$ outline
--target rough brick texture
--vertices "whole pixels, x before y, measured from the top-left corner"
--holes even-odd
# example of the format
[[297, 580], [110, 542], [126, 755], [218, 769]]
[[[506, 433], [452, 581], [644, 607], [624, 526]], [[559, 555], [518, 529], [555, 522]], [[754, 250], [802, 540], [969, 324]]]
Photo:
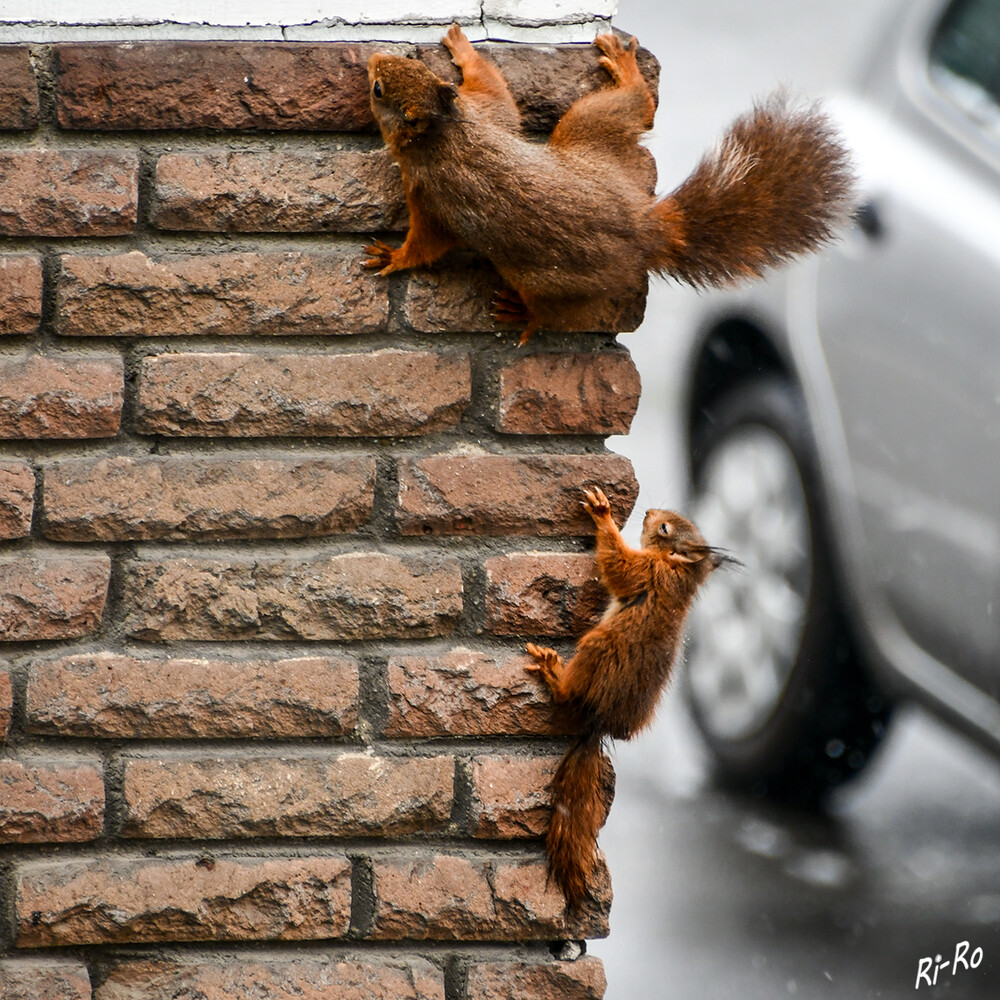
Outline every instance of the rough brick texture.
[[11, 539], [24, 537], [30, 533], [34, 505], [35, 477], [30, 465], [21, 461], [0, 461], [0, 539]]
[[526, 963], [522, 962], [476, 962], [470, 967], [467, 982], [467, 1000], [509, 1000], [512, 996], [522, 1000], [602, 1000], [607, 985], [602, 964], [599, 959], [586, 955], [573, 962]]
[[88, 841], [96, 838], [102, 832], [104, 807], [104, 787], [101, 766], [98, 761], [17, 759], [0, 760], [0, 786], [4, 789], [0, 801], [0, 843], [43, 843]]
[[34, 354], [0, 358], [0, 439], [69, 439], [114, 437], [119, 430], [123, 401], [123, 363], [120, 357], [90, 358], [49, 357]]
[[184, 354], [144, 358], [139, 374], [137, 429], [140, 433], [174, 436], [200, 436], [251, 437], [297, 435], [345, 437], [424, 434], [457, 424], [470, 398], [470, 364], [468, 356], [425, 352], [384, 350], [368, 354], [335, 355]]
[[334, 737], [352, 734], [356, 729], [359, 680], [358, 663], [350, 656], [281, 658], [271, 660], [143, 659], [106, 652], [32, 662], [27, 689], [27, 726], [33, 733], [102, 738], [138, 738], [293, 739], [297, 737]]
[[75, 638], [94, 632], [101, 622], [109, 585], [111, 565], [108, 555], [74, 555], [60, 556], [24, 554], [0, 557], [0, 635], [6, 641], [22, 641]]
[[400, 461], [398, 523], [402, 534], [593, 535], [593, 523], [580, 504], [581, 486], [600, 485], [615, 510], [631, 510], [639, 491], [629, 461], [614, 455], [491, 455], [459, 453]]
[[210, 1000], [231, 1000], [244, 997], [265, 1000], [403, 1000], [445, 1000], [444, 975], [440, 968], [419, 957], [397, 958], [374, 958], [368, 961], [302, 956], [291, 958], [264, 957], [254, 953], [238, 959], [228, 958], [213, 962], [139, 959], [125, 962], [115, 967], [95, 995], [96, 1000], [161, 1000], [168, 998]]
[[[358, 268], [356, 254], [343, 252], [257, 252], [153, 257], [134, 251], [117, 255], [63, 256], [58, 289], [58, 332], [65, 336], [276, 336], [281, 335], [314, 336], [376, 333], [385, 327], [388, 317], [388, 285]], [[26, 302], [21, 324], [27, 326], [31, 319]]]
[[[43, 277], [40, 256], [33, 254], [0, 256], [0, 334], [30, 334], [37, 331], [41, 318]], [[0, 73], [2, 73], [2, 56], [0, 56]], [[0, 77], [0, 88], [2, 88], [2, 77]]]
[[231, 129], [354, 130], [373, 127], [367, 92], [367, 63], [369, 55], [384, 48], [375, 44], [284, 44], [280, 43], [168, 42], [150, 45], [118, 44], [67, 44], [56, 46], [58, 81], [58, 122], [65, 127], [108, 130], [196, 128]]
[[534, 355], [518, 359], [500, 371], [499, 404], [496, 426], [498, 431], [511, 434], [627, 434], [639, 401], [640, 382], [638, 373], [628, 353], [615, 351], [590, 354], [556, 353]]
[[25, 237], [34, 236], [68, 237], [87, 236], [112, 236], [132, 232], [137, 222], [139, 161], [135, 153], [106, 153], [98, 151], [41, 149], [0, 152], [0, 235]]
[[0, 46], [0, 129], [23, 130], [34, 128], [38, 122], [39, 107], [38, 90], [31, 62], [30, 49], [26, 46], [5, 46]]
[[458, 736], [509, 736], [552, 735], [561, 732], [559, 720], [543, 687], [524, 668], [530, 661], [523, 653], [498, 657], [461, 648], [440, 656], [413, 655], [390, 657], [388, 665], [390, 707], [384, 734], [392, 738]]
[[305, 758], [256, 756], [252, 761], [240, 759], [141, 758], [127, 761], [124, 768], [125, 837], [216, 839], [270, 836], [387, 836], [438, 830], [448, 822], [453, 804], [454, 762], [449, 756], [419, 757], [402, 760], [357, 753]]
[[132, 564], [125, 582], [125, 603], [130, 612], [126, 623], [133, 636], [150, 639], [266, 639], [347, 640], [388, 637], [425, 637], [453, 632], [462, 606], [462, 583], [459, 565], [453, 558], [355, 552], [304, 560], [281, 557], [251, 559], [235, 554], [225, 559], [183, 558]]
[[472, 766], [472, 803], [473, 835], [477, 837], [506, 839], [526, 837], [543, 837], [547, 829], [550, 810], [549, 786], [559, 761], [557, 757], [512, 756], [514, 755], [483, 756], [475, 759]]
[[118, 457], [60, 462], [44, 470], [44, 531], [47, 538], [74, 541], [143, 539], [228, 538], [282, 538], [316, 536], [355, 530], [371, 518], [375, 468], [374, 459], [361, 457], [333, 459], [285, 459], [137, 458]]
[[15, 908], [18, 946], [29, 947], [115, 942], [267, 940], [301, 940], [340, 937], [347, 932], [350, 916], [350, 863], [343, 857], [325, 855], [287, 858], [249, 857], [227, 860], [205, 856], [180, 859], [137, 859], [118, 857], [105, 860], [25, 863], [17, 872]]
[[599, 581], [595, 559], [591, 554], [547, 553], [513, 553], [488, 559], [485, 564], [487, 583], [486, 606], [486, 625], [490, 632], [499, 635], [539, 635], [561, 637], [580, 635], [594, 624], [606, 606], [607, 595]]
[[[0, 46], [0, 837], [3, 851], [0, 996], [13, 1000], [600, 1000], [605, 985], [599, 960], [554, 961], [551, 942], [608, 933], [611, 887], [602, 866], [589, 905], [574, 913], [547, 878], [543, 839], [549, 819], [551, 777], [573, 729], [536, 675], [527, 672], [526, 638], [553, 639], [567, 650], [604, 608], [580, 488], [600, 485], [623, 520], [638, 495], [630, 463], [605, 449], [602, 437], [627, 432], [639, 398], [638, 373], [614, 334], [637, 326], [645, 303], [641, 290], [582, 320], [579, 335], [537, 333], [527, 347], [491, 314], [501, 280], [490, 264], [459, 248], [432, 267], [384, 278], [361, 267], [373, 237], [400, 243], [409, 220], [399, 171], [373, 126], [365, 65], [380, 42], [52, 41], [38, 43]], [[573, 100], [608, 83], [590, 45], [487, 45], [509, 81], [526, 131], [541, 141]], [[459, 75], [442, 45], [392, 43], [452, 81]], [[640, 69], [655, 85], [656, 61], [641, 52]]]
[[[588, 900], [576, 913], [570, 913], [560, 892], [549, 883], [543, 862], [503, 859], [487, 862], [446, 855], [418, 858], [375, 862], [374, 871], [377, 901], [373, 937], [383, 939], [407, 938], [451, 940], [485, 939], [497, 941], [601, 936], [607, 932], [605, 911]], [[603, 861], [592, 889], [599, 900], [607, 904], [610, 898], [610, 882]]]
[[390, 157], [384, 152], [296, 152], [174, 153], [162, 155], [156, 164], [152, 221], [159, 229], [207, 232], [363, 232], [399, 228], [405, 219], [405, 203], [398, 171]]
[[13, 693], [10, 675], [8, 671], [0, 671], [0, 743], [6, 740], [9, 730], [13, 708]]
[[91, 982], [86, 965], [81, 961], [47, 956], [43, 959], [29, 958], [0, 958], [0, 995], [6, 1000], [91, 1000]]

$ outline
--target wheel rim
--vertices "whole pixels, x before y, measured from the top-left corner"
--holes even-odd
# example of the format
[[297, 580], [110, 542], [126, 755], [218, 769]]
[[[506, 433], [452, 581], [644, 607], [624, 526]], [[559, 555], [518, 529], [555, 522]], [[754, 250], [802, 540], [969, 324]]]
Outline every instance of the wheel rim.
[[690, 695], [698, 718], [708, 733], [720, 740], [734, 741], [748, 738], [760, 730], [776, 710], [787, 685], [799, 650], [807, 611], [812, 556], [808, 506], [796, 459], [781, 436], [763, 425], [747, 425], [730, 434], [714, 447], [705, 465], [693, 511], [694, 520], [709, 543], [727, 549], [744, 563], [745, 569], [716, 572], [705, 586], [692, 612], [692, 643], [687, 665]]

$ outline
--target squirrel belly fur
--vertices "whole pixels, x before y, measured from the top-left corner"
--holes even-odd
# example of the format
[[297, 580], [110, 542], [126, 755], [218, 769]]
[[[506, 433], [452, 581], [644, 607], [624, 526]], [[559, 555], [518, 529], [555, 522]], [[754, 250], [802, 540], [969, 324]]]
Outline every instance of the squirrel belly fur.
[[698, 287], [730, 285], [825, 244], [849, 215], [853, 185], [850, 158], [827, 118], [816, 107], [794, 108], [775, 96], [735, 121], [718, 145], [675, 191], [658, 199], [650, 189], [648, 156], [638, 142], [653, 125], [654, 100], [636, 62], [637, 42], [605, 33], [594, 40], [611, 85], [577, 100], [564, 114], [545, 144], [530, 141], [521, 134], [519, 110], [500, 71], [475, 51], [457, 24], [442, 39], [464, 79], [458, 86], [440, 79], [421, 61], [384, 54], [372, 55], [368, 68], [372, 111], [383, 137], [400, 168], [411, 224], [401, 248], [378, 242], [366, 248], [365, 266], [382, 274], [431, 264], [456, 245], [472, 249], [491, 261], [510, 289], [498, 298], [496, 318], [524, 325], [524, 340], [540, 327], [552, 330], [583, 330], [611, 299], [642, 288], [649, 273], [666, 275]]
[[528, 644], [527, 651], [535, 662], [525, 669], [538, 674], [547, 685], [557, 706], [567, 713], [580, 733], [559, 765], [552, 783], [552, 814], [546, 842], [550, 873], [574, 909], [587, 897], [597, 861], [597, 835], [606, 820], [613, 795], [613, 774], [601, 748], [604, 736], [628, 740], [650, 723], [679, 651], [687, 613], [701, 584], [722, 564], [737, 561], [706, 544], [696, 527], [683, 516], [667, 510], [650, 510], [645, 514], [639, 551], [627, 546], [611, 514], [610, 505], [601, 489], [585, 490], [584, 506], [595, 524], [598, 574], [612, 598], [602, 620], [579, 640], [573, 657], [565, 663], [554, 649]]

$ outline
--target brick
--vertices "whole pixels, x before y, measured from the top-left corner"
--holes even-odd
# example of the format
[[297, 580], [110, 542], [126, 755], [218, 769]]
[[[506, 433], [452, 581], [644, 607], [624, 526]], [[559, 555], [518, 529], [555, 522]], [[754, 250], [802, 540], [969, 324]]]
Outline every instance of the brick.
[[502, 839], [543, 837], [548, 829], [551, 810], [549, 786], [559, 762], [559, 757], [517, 756], [508, 754], [476, 757], [472, 763], [472, 832], [474, 837]]
[[616, 516], [624, 522], [637, 499], [638, 488], [629, 459], [612, 454], [594, 455], [534, 454], [530, 455], [453, 453], [399, 461], [399, 495], [396, 520], [402, 534], [530, 535], [534, 536], [593, 535], [593, 523], [580, 504], [582, 487], [597, 485], [607, 494]]
[[608, 932], [607, 914], [610, 906], [610, 880], [602, 861], [594, 886], [597, 902], [589, 901], [575, 913], [568, 913], [564, 897], [554, 885], [548, 884], [545, 862], [497, 858], [491, 861], [443, 855], [426, 857], [391, 860], [376, 859], [373, 865], [376, 899], [374, 924], [370, 937], [382, 940], [541, 940], [606, 936]]
[[91, 1000], [91, 986], [88, 971], [84, 963], [77, 960], [48, 956], [40, 959], [19, 957], [0, 959], [0, 995], [6, 1000]]
[[159, 229], [213, 232], [366, 232], [405, 228], [405, 201], [398, 169], [386, 151], [369, 152], [347, 151], [300, 152], [280, 151], [173, 153], [163, 154], [156, 163], [151, 221]]
[[355, 530], [371, 518], [375, 472], [374, 458], [352, 456], [329, 459], [198, 458], [184, 455], [166, 458], [103, 457], [59, 462], [44, 468], [44, 533], [47, 538], [76, 541], [145, 539], [228, 538], [291, 538], [327, 535]]
[[68, 759], [56, 760], [27, 758], [0, 760], [0, 786], [4, 790], [0, 800], [0, 843], [44, 843], [89, 841], [99, 837], [103, 829], [104, 789], [101, 763], [97, 760]]
[[357, 723], [359, 672], [357, 661], [347, 656], [233, 661], [170, 658], [142, 659], [105, 652], [32, 662], [27, 685], [27, 728], [31, 733], [102, 738], [248, 738], [259, 739], [327, 738], [353, 734]]
[[457, 425], [472, 395], [469, 356], [415, 351], [384, 350], [366, 354], [330, 355], [180, 354], [145, 358], [140, 367], [136, 427], [139, 433], [175, 436], [404, 436], [429, 433]]
[[6, 671], [0, 671], [0, 742], [4, 742], [8, 736], [13, 712], [13, 694], [10, 674]]
[[[415, 330], [428, 333], [473, 332], [508, 332], [513, 336], [520, 336], [520, 326], [496, 322], [493, 317], [493, 304], [497, 293], [505, 284], [488, 263], [483, 260], [474, 265], [446, 267], [412, 273], [408, 280], [404, 306], [404, 315], [408, 324]], [[577, 332], [628, 332], [636, 329], [643, 320], [647, 290], [645, 284], [637, 291], [624, 291], [593, 307], [587, 314], [587, 321], [571, 328]]]
[[331, 44], [214, 42], [131, 42], [127, 43], [67, 44], [56, 45], [58, 121], [63, 128], [110, 130], [196, 128], [230, 130], [282, 129], [351, 131], [374, 128], [369, 103], [367, 73], [368, 55], [386, 48], [380, 44], [336, 43]]
[[117, 965], [96, 992], [96, 1000], [164, 1000], [168, 998], [208, 1000], [339, 1000], [445, 1000], [443, 972], [425, 959], [417, 957], [387, 958], [372, 956], [364, 961], [325, 956], [269, 957], [254, 955], [236, 959], [206, 956], [199, 960], [134, 959]]
[[458, 561], [451, 557], [405, 556], [375, 552], [355, 552], [303, 559], [284, 557], [186, 558], [140, 561], [128, 567], [123, 604], [129, 611], [125, 626], [132, 635], [146, 639], [217, 639], [350, 640], [389, 637], [426, 637], [453, 632], [462, 608], [462, 581]]
[[377, 333], [385, 327], [388, 316], [388, 283], [360, 269], [356, 250], [345, 252], [270, 252], [151, 257], [138, 251], [114, 255], [64, 256], [58, 287], [58, 332], [65, 336], [318, 336]]
[[[489, 44], [476, 45], [476, 50], [481, 52], [501, 70], [521, 111], [522, 126], [526, 131], [549, 132], [573, 102], [586, 94], [607, 86], [609, 77], [597, 62], [598, 53], [593, 47], [580, 45], [548, 46]], [[439, 75], [446, 79], [457, 81], [461, 78], [442, 46], [418, 46], [419, 56]], [[656, 98], [660, 67], [655, 57], [646, 48], [638, 51], [638, 65]]]
[[33, 129], [38, 125], [39, 109], [38, 91], [30, 58], [30, 50], [27, 46], [1, 45], [0, 50], [0, 129], [19, 130]]
[[351, 863], [336, 855], [284, 858], [248, 857], [225, 859], [204, 855], [199, 858], [114, 858], [64, 862], [27, 862], [16, 871], [15, 942], [20, 948], [85, 944], [184, 941], [304, 940], [342, 937], [349, 929]]
[[74, 358], [26, 355], [0, 359], [0, 438], [36, 439], [43, 438], [75, 439], [114, 437], [121, 423], [124, 371], [121, 358]]
[[[43, 279], [40, 257], [35, 254], [0, 256], [0, 334], [32, 334], [37, 332], [41, 318]], [[0, 55], [0, 91], [2, 88], [2, 55]], [[0, 96], [0, 108], [4, 107]]]
[[514, 553], [487, 559], [485, 565], [487, 586], [485, 628], [494, 635], [578, 637], [595, 624], [607, 606], [608, 596], [598, 577], [595, 557], [589, 553]]
[[451, 756], [396, 759], [357, 753], [332, 755], [273, 758], [255, 754], [252, 759], [175, 758], [161, 753], [156, 759], [126, 758], [124, 765], [124, 837], [214, 839], [256, 837], [396, 836], [442, 829], [452, 811], [455, 763]]
[[24, 461], [0, 461], [0, 539], [11, 539], [25, 537], [30, 533], [34, 504], [35, 477], [31, 467]]
[[500, 370], [498, 410], [495, 425], [497, 430], [509, 434], [591, 434], [596, 435], [627, 434], [639, 402], [640, 377], [631, 357], [625, 351], [604, 351], [597, 353], [568, 352], [533, 355], [520, 358]]
[[106, 555], [62, 556], [21, 554], [0, 558], [0, 641], [31, 641], [80, 637], [95, 631], [100, 625], [110, 580], [110, 560]]
[[493, 317], [493, 301], [505, 284], [489, 264], [484, 261], [477, 266], [454, 266], [415, 271], [408, 278], [404, 303], [404, 315], [407, 323], [415, 330], [426, 333], [484, 332], [516, 332], [512, 325], [495, 321]]
[[32, 149], [0, 152], [0, 235], [10, 236], [95, 237], [118, 235], [133, 232], [137, 219], [139, 158], [133, 153], [121, 152], [108, 153], [90, 150]]
[[543, 685], [523, 669], [530, 662], [526, 655], [495, 656], [460, 648], [441, 655], [407, 655], [390, 657], [388, 663], [390, 706], [383, 735], [394, 738], [429, 738], [447, 736], [531, 736], [560, 734], [566, 732]]
[[603, 1000], [607, 986], [603, 965], [596, 956], [585, 955], [574, 961], [536, 963], [504, 961], [478, 961], [469, 966], [467, 984], [467, 1000], [509, 1000], [512, 996], [522, 1000]]

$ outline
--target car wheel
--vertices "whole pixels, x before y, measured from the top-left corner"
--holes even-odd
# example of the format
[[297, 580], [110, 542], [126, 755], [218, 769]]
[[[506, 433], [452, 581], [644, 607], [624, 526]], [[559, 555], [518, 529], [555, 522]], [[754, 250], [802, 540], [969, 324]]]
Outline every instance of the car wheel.
[[751, 791], [802, 803], [817, 803], [830, 790], [862, 771], [883, 733], [889, 708], [872, 686], [852, 640], [837, 591], [833, 561], [804, 406], [795, 389], [777, 378], [745, 384], [716, 403], [692, 441], [693, 490], [692, 517], [710, 544], [727, 549], [745, 565], [713, 574], [693, 610], [685, 689], [691, 712], [716, 762], [720, 776]]

